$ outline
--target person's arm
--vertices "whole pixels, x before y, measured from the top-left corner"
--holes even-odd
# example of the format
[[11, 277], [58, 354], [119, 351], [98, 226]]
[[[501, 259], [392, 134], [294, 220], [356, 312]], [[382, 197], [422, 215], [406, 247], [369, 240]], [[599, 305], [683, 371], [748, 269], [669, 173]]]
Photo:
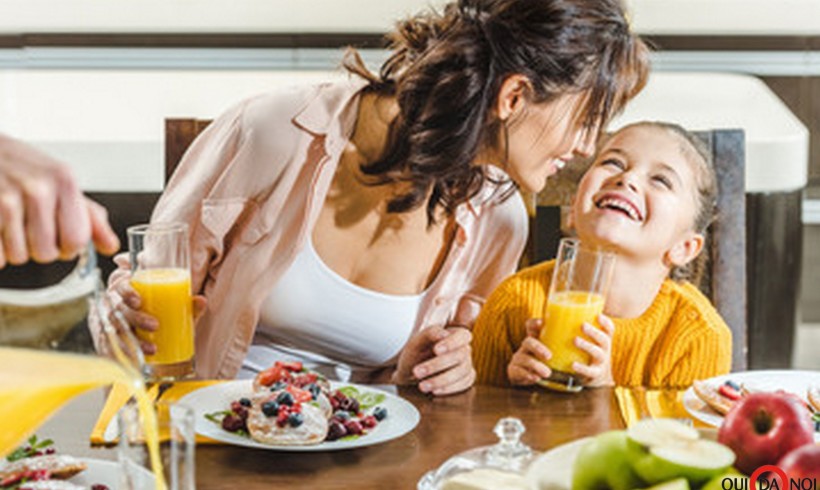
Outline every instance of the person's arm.
[[469, 282], [449, 322], [443, 326], [435, 325], [427, 326], [410, 339], [400, 355], [392, 380], [397, 384], [417, 383], [421, 391], [439, 395], [456, 393], [470, 388], [475, 381], [476, 372], [473, 367], [471, 353], [472, 330], [485, 299], [503, 279], [515, 271], [526, 241], [528, 225], [526, 211], [518, 195], [485, 210], [486, 215], [482, 216], [484, 231], [474, 238], [477, 242], [470, 266], [475, 268], [468, 273]]
[[[194, 295], [194, 307], [200, 315], [206, 307], [206, 298], [200, 294], [212, 260], [222, 244], [216, 243], [223, 238], [214, 236], [203, 222], [202, 214], [203, 204], [212, 193], [216, 183], [228, 170], [242, 146], [242, 114], [243, 104], [239, 104], [212, 122], [204, 132], [198, 136], [187, 151], [152, 213], [151, 222], [180, 222], [188, 225], [190, 246], [192, 291]], [[118, 268], [111, 273], [108, 280], [108, 290], [112, 295], [119, 311], [132, 328], [151, 332], [158, 328], [157, 319], [141, 311], [141, 298], [130, 284], [131, 268], [127, 254], [121, 254], [114, 258]], [[154, 349], [153, 345], [143, 344], [143, 350], [151, 354]], [[96, 331], [91, 323], [92, 336]]]
[[528, 332], [526, 314], [522, 314], [527, 310], [521, 302], [522, 298], [509, 289], [515, 289], [518, 278], [514, 276], [503, 283], [491, 294], [481, 311], [473, 327], [472, 361], [477, 373], [476, 384], [509, 385], [507, 370], [515, 354], [527, 337]]
[[109, 255], [114, 253], [119, 247], [119, 240], [109, 224], [106, 210], [95, 202], [83, 196], [69, 168], [62, 163], [19, 140], [0, 134], [0, 269], [7, 264], [20, 265], [31, 259], [42, 263], [75, 257], [92, 240], [100, 252]]

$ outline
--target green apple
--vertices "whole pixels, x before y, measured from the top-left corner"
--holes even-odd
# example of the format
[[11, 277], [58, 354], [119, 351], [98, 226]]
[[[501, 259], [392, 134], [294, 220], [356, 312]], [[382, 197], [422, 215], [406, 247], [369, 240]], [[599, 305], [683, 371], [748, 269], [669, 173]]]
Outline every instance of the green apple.
[[625, 431], [611, 431], [596, 436], [580, 450], [573, 467], [572, 490], [602, 490], [606, 489], [619, 490], [629, 490], [638, 488], [644, 484], [633, 470], [627, 460], [627, 436]]
[[735, 456], [732, 450], [717, 442], [700, 439], [697, 431], [693, 428], [672, 419], [645, 419], [632, 426], [628, 431], [627, 453], [629, 462], [637, 474], [645, 481], [654, 485], [681, 477], [686, 478], [691, 486], [697, 487], [728, 470], [735, 461]]

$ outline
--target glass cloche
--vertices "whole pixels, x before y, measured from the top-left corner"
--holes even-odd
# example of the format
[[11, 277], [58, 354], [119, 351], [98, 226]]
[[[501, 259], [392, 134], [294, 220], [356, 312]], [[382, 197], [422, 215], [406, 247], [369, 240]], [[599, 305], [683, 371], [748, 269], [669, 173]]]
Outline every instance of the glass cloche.
[[524, 476], [528, 467], [537, 454], [520, 440], [525, 430], [523, 423], [517, 418], [507, 417], [499, 420], [494, 429], [494, 433], [500, 438], [498, 444], [475, 448], [456, 455], [444, 462], [440, 467], [425, 474], [417, 484], [418, 490], [469, 490], [490, 489], [529, 490], [534, 488]]

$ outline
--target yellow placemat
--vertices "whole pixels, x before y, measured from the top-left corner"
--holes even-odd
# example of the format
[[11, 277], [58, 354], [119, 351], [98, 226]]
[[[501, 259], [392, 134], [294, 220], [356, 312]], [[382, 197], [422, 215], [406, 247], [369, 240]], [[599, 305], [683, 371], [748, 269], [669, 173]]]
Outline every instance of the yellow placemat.
[[684, 390], [653, 390], [642, 388], [615, 387], [615, 393], [621, 415], [627, 427], [644, 418], [667, 418], [688, 419], [693, 421], [695, 427], [709, 427], [694, 419], [686, 410], [682, 402]]
[[[90, 441], [92, 445], [107, 445], [117, 443], [116, 437], [106, 437], [106, 431], [119, 410], [131, 398], [128, 389], [121, 385], [114, 385], [109, 394], [105, 404], [90, 435]], [[171, 387], [164, 391], [159, 400], [164, 404], [170, 404], [180, 399], [189, 393], [198, 389], [224, 382], [220, 380], [207, 380], [205, 381], [184, 381], [174, 383]], [[218, 444], [221, 442], [197, 434], [196, 439], [197, 444]], [[155, 384], [147, 390], [148, 398], [156, 399], [159, 386]], [[160, 428], [160, 441], [167, 441], [169, 437], [168, 430]]]

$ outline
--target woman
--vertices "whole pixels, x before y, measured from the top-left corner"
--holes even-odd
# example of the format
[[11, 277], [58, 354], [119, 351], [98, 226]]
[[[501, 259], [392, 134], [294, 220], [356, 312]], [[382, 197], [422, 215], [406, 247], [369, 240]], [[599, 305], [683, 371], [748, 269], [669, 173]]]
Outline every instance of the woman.
[[[154, 211], [151, 221], [185, 221], [191, 228], [193, 289], [207, 300], [207, 307], [197, 323], [197, 373], [205, 378], [250, 375], [280, 359], [297, 358], [337, 379], [418, 384], [419, 390], [439, 395], [465, 390], [476, 377], [470, 361], [470, 329], [484, 299], [502, 279], [514, 271], [527, 235], [527, 215], [514, 185], [536, 193], [547, 178], [576, 155], [588, 155], [599, 129], [643, 86], [647, 70], [646, 47], [629, 30], [618, 0], [469, 0], [447, 5], [442, 14], [423, 14], [401, 22], [391, 37], [394, 52], [375, 77], [354, 54], [346, 59], [351, 80], [312, 87], [298, 87], [246, 100], [216, 120], [192, 145]], [[109, 288], [123, 297], [122, 311], [137, 330], [157, 328], [156, 321], [139, 311], [139, 298], [128, 283], [127, 264], [121, 259], [122, 268], [111, 275]]]

